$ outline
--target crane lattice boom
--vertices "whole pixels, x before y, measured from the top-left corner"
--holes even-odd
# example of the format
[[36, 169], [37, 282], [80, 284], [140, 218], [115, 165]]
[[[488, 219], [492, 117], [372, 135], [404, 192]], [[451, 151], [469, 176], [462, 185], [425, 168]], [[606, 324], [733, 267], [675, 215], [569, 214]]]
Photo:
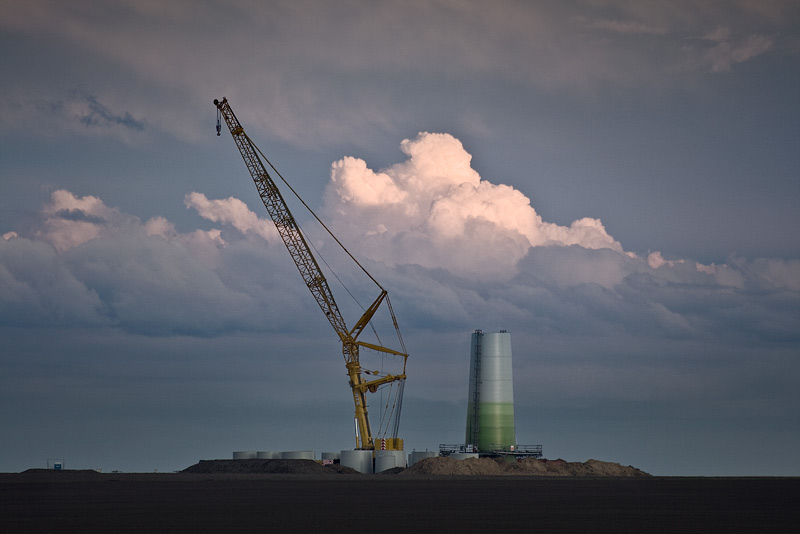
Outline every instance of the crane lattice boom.
[[[366, 392], [374, 392], [382, 385], [398, 382], [395, 418], [392, 437], [382, 442], [387, 449], [402, 450], [402, 441], [397, 436], [407, 356], [403, 347], [403, 352], [356, 340], [385, 299], [402, 346], [397, 323], [387, 297], [387, 292], [382, 288], [379, 296], [356, 323], [352, 331], [348, 329], [324, 275], [278, 188], [261, 159], [257, 148], [247, 135], [224, 97], [222, 101], [214, 100], [219, 116], [225, 121], [255, 184], [261, 198], [283, 241], [308, 288], [342, 342], [342, 349], [355, 405], [355, 418], [357, 423], [356, 448], [363, 449], [375, 448], [367, 410]], [[370, 381], [363, 379], [359, 357], [359, 346], [403, 357], [403, 371], [396, 375], [389, 374]], [[218, 135], [221, 127], [218, 119], [217, 129]]]

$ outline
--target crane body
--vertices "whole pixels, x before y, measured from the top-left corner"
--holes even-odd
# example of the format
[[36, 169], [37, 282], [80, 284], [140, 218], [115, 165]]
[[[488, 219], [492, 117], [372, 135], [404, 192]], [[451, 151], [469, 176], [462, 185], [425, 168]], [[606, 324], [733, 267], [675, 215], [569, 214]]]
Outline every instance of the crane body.
[[[384, 385], [397, 384], [393, 430], [391, 437], [381, 439], [381, 447], [390, 450], [403, 450], [403, 442], [397, 435], [401, 407], [407, 357], [404, 347], [401, 351], [357, 339], [382, 305], [386, 304], [402, 347], [402, 340], [387, 293], [373, 277], [364, 271], [380, 290], [380, 294], [356, 322], [352, 329], [348, 328], [327, 281], [320, 267], [277, 185], [267, 170], [257, 148], [247, 135], [225, 98], [213, 101], [218, 111], [217, 135], [221, 129], [220, 118], [226, 123], [253, 180], [266, 209], [306, 285], [342, 343], [342, 350], [355, 408], [354, 416], [356, 424], [355, 449], [377, 449], [368, 414], [367, 393], [374, 393]], [[370, 380], [365, 379], [359, 356], [359, 348], [367, 349], [402, 358], [402, 372], [395, 374], [386, 374]], [[280, 176], [271, 164], [264, 158], [276, 174]], [[361, 265], [344, 249], [362, 269]], [[338, 239], [331, 234], [340, 246]]]

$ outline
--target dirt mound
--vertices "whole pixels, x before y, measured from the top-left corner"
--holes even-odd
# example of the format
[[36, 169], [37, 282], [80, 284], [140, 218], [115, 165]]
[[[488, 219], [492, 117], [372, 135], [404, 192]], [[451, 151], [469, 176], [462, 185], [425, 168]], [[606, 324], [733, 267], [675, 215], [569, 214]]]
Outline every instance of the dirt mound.
[[382, 475], [396, 475], [405, 471], [405, 468], [401, 467], [394, 467], [377, 473], [375, 474]]
[[358, 472], [350, 468], [338, 465], [324, 466], [312, 460], [294, 459], [246, 459], [240, 460], [202, 460], [198, 463], [183, 470], [182, 473], [207, 474], [281, 474], [314, 475], [350, 474]]
[[399, 475], [404, 476], [416, 474], [425, 475], [498, 475], [505, 474], [503, 467], [500, 463], [488, 458], [471, 458], [462, 460], [458, 460], [447, 457], [436, 457], [432, 458], [424, 458], [405, 470]]
[[[567, 462], [563, 460], [527, 459], [515, 461], [509, 459], [475, 458], [460, 460], [444, 457], [436, 457], [423, 459], [407, 469], [395, 468], [381, 474], [403, 476], [428, 475], [448, 476], [459, 475], [486, 476], [513, 475], [534, 476], [626, 477], [641, 477], [650, 475], [636, 468], [615, 463], [590, 460], [583, 462]], [[326, 476], [340, 474], [361, 474], [354, 469], [337, 464], [328, 466], [324, 466], [313, 460], [247, 459], [243, 460], [204, 460], [182, 471], [182, 473], [197, 474], [265, 474]]]
[[24, 476], [26, 480], [48, 480], [59, 481], [93, 479], [103, 477], [101, 472], [94, 470], [78, 470], [64, 469], [60, 470], [35, 468], [26, 470], [19, 474]]
[[499, 475], [554, 476], [633, 477], [651, 476], [636, 468], [615, 463], [590, 460], [583, 462], [567, 462], [563, 460], [527, 459], [516, 461], [509, 461], [504, 459], [480, 458], [473, 458], [462, 460], [458, 460], [446, 457], [424, 458], [398, 475], [402, 476], [425, 475], [439, 475], [443, 476], [464, 475], [494, 476]]

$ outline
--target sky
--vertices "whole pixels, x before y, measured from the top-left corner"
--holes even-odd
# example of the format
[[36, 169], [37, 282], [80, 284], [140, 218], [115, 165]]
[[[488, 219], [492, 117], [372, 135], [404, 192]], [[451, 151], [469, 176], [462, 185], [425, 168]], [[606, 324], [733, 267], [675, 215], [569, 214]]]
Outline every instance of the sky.
[[[517, 443], [542, 445], [547, 459], [614, 461], [663, 476], [800, 475], [800, 101], [800, 4], [794, 1], [634, 0], [514, 1], [114, 1], [0, 0], [0, 472], [17, 472], [63, 458], [66, 468], [168, 472], [243, 450], [341, 450], [353, 447], [353, 407], [338, 340], [303, 283], [276, 232], [228, 132], [216, 137], [214, 99], [226, 97], [251, 138], [368, 272], [389, 292], [409, 356], [400, 434], [408, 452], [464, 441], [471, 332], [507, 330], [512, 336]], [[334, 272], [327, 277], [350, 325], [360, 316], [347, 291], [368, 305], [376, 290], [340, 252], [307, 211], [286, 195], [314, 250]], [[383, 400], [378, 393], [370, 403], [374, 415]]]

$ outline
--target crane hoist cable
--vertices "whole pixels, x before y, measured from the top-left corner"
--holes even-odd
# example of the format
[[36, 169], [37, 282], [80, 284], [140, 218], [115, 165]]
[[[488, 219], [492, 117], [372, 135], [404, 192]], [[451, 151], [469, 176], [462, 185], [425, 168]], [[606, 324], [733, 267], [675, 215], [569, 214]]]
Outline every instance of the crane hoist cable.
[[[293, 195], [314, 218], [327, 233], [377, 287], [383, 291], [385, 290], [381, 285], [352, 254], [336, 236], [320, 218], [316, 213], [302, 198], [269, 159], [251, 139], [243, 132], [252, 146], [280, 179]], [[402, 352], [406, 352], [405, 346], [398, 326], [395, 320], [394, 324], [398, 339], [402, 348]], [[346, 287], [344, 283], [339, 280], [332, 268], [328, 267], [340, 283], [356, 302], [358, 302]], [[385, 297], [393, 320], [394, 320], [394, 315], [389, 302], [388, 292]], [[221, 111], [218, 109], [218, 122], [217, 127], [219, 136]], [[378, 337], [377, 331], [372, 327], [374, 335]]]
[[[291, 185], [275, 167], [263, 152], [247, 137], [248, 140], [258, 153], [281, 180], [293, 195], [314, 218], [337, 244], [380, 290], [385, 291], [381, 285], [352, 254], [320, 218], [312, 208], [308, 205]], [[390, 303], [388, 292], [385, 297], [394, 324], [395, 330], [402, 352], [407, 353], [406, 349]], [[332, 268], [328, 267], [340, 283], [355, 301], [358, 302], [346, 287], [344, 283], [339, 280]], [[379, 338], [377, 331], [371, 326], [374, 335]]]
[[361, 264], [349, 251], [317, 215], [307, 204], [276, 168], [272, 164], [269, 160], [263, 153], [248, 137], [248, 140], [263, 159], [292, 193], [302, 204], [305, 208], [317, 221], [322, 227], [335, 241], [338, 245], [372, 281], [379, 288], [383, 291], [383, 288], [377, 281]]

